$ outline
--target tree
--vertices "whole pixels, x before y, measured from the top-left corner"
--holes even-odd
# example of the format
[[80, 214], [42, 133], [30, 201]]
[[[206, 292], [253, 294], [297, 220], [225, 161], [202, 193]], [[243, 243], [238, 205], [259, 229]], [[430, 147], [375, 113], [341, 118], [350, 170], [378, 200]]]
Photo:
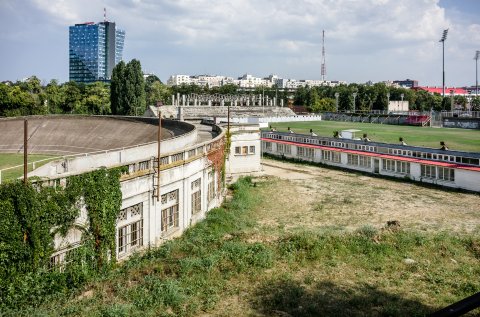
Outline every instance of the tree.
[[45, 88], [46, 100], [46, 110], [47, 114], [53, 113], [53, 114], [62, 112], [62, 107], [65, 101], [65, 96], [62, 92], [61, 88], [58, 84], [57, 80], [53, 79]]
[[335, 99], [329, 98], [320, 98], [316, 104], [316, 106], [313, 110], [312, 108], [312, 112], [334, 112], [336, 109], [336, 103]]
[[94, 114], [100, 114], [102, 115], [111, 113], [110, 105], [109, 90], [107, 85], [103, 82], [96, 82], [86, 86], [85, 99], [85, 109], [87, 113]]
[[480, 111], [480, 97], [476, 96], [477, 97], [472, 98], [471, 103], [471, 110], [474, 111]]
[[126, 66], [125, 73], [125, 80], [126, 84], [125, 87], [126, 91], [125, 98], [125, 114], [130, 115], [135, 115], [137, 109], [140, 109], [142, 113], [144, 112], [146, 107], [145, 90], [145, 82], [143, 77], [143, 73], [141, 69], [141, 65], [139, 61], [133, 58]]
[[122, 61], [115, 66], [112, 72], [110, 100], [111, 100], [111, 109], [113, 114], [122, 115], [133, 115], [140, 109], [143, 113], [146, 103], [145, 82], [143, 77], [143, 73], [141, 69], [141, 65], [139, 61], [134, 59], [126, 64]]
[[170, 101], [172, 93], [170, 88], [159, 81], [154, 81], [147, 89], [147, 85], [146, 88], [146, 104], [149, 105], [156, 105], [157, 101], [162, 101], [167, 104], [169, 100]]
[[62, 106], [63, 113], [73, 113], [81, 109], [82, 105], [82, 96], [81, 92], [80, 87], [77, 83], [73, 81], [69, 81], [62, 86], [62, 92], [65, 97], [65, 100]]
[[125, 70], [126, 66], [124, 62], [120, 61], [113, 69], [112, 73], [110, 89], [110, 94], [111, 112], [116, 115], [125, 113], [124, 105], [125, 75]]

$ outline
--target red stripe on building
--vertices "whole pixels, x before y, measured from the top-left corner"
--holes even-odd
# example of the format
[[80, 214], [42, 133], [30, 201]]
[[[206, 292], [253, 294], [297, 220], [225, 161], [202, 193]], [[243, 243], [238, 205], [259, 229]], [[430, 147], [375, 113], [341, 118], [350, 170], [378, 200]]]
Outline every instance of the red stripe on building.
[[384, 154], [347, 149], [339, 148], [317, 145], [298, 143], [293, 142], [274, 139], [265, 138], [261, 138], [262, 141], [267, 141], [310, 148], [318, 148], [318, 149], [355, 154], [394, 160], [410, 162], [422, 164], [432, 165], [451, 168], [467, 170], [475, 171], [480, 172], [480, 167], [476, 167], [465, 165], [453, 163], [437, 161], [425, 160], [408, 157], [398, 156], [388, 154]]

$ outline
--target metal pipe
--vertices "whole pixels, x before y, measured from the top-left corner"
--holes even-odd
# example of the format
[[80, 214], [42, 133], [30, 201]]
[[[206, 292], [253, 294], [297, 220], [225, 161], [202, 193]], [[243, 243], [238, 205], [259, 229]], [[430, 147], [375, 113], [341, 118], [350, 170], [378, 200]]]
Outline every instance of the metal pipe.
[[447, 317], [460, 316], [476, 308], [480, 307], [480, 292], [473, 295], [455, 303], [438, 311], [437, 311], [432, 314], [428, 316], [432, 317]]

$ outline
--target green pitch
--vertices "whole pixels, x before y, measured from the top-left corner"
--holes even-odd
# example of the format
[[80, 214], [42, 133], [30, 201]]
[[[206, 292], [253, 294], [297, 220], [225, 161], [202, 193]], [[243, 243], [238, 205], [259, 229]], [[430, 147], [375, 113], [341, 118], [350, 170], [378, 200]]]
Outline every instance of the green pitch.
[[457, 150], [475, 152], [480, 152], [480, 130], [459, 129], [451, 128], [437, 128], [410, 126], [390, 125], [366, 123], [327, 121], [313, 121], [309, 122], [293, 122], [273, 123], [269, 124], [274, 127], [279, 131], [287, 131], [288, 126], [296, 133], [303, 133], [308, 134], [311, 128], [319, 136], [333, 137], [333, 131], [339, 131], [349, 129], [357, 129], [362, 131], [357, 133], [360, 138], [365, 132], [368, 136], [368, 138], [374, 141], [389, 143], [399, 143], [399, 137], [403, 137], [404, 141], [409, 145], [429, 147], [436, 148], [440, 148], [440, 141], [444, 141], [451, 150]]
[[[17, 166], [23, 164], [23, 154], [0, 153], [0, 170], [11, 167]], [[2, 171], [1, 180], [2, 182], [13, 179], [17, 178], [23, 175], [23, 166], [21, 166], [16, 168]], [[33, 154], [28, 156], [28, 160], [30, 163], [28, 166], [28, 171], [32, 171], [32, 166], [31, 162], [37, 161], [41, 160], [55, 157], [56, 156], [47, 155]], [[46, 163], [48, 161], [43, 161], [45, 162], [36, 163], [36, 168]]]

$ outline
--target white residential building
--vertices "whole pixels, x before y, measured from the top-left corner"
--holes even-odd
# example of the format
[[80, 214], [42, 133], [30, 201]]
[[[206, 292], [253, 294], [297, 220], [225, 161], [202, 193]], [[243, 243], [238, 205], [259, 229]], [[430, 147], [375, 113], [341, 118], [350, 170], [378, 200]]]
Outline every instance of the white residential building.
[[188, 75], [171, 75], [167, 82], [167, 85], [172, 86], [186, 84], [195, 84], [204, 87], [208, 85], [208, 87], [220, 87], [229, 84], [234, 84], [241, 88], [249, 88], [266, 87], [270, 88], [275, 87], [282, 89], [296, 89], [300, 87], [305, 87], [328, 86], [332, 87], [347, 83], [344, 81], [308, 80], [285, 79], [273, 74], [265, 78], [256, 77], [249, 74], [245, 74], [237, 79], [230, 77], [214, 75], [196, 75], [192, 76]]

